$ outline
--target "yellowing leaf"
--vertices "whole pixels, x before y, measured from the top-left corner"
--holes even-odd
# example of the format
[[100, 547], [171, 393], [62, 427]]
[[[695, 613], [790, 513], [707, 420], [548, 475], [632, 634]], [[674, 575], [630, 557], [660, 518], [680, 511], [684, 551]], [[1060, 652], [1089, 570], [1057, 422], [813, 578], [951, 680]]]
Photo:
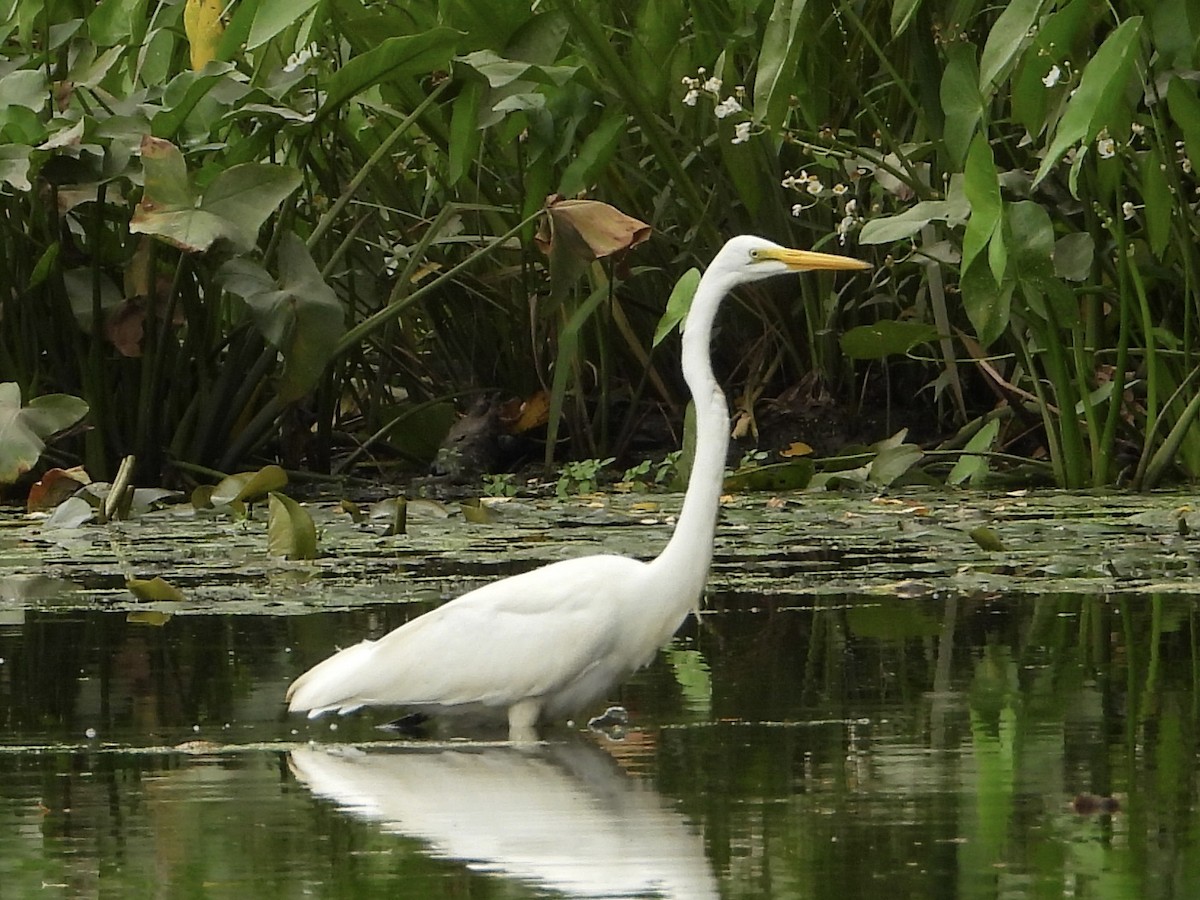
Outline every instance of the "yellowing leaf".
[[789, 458], [813, 455], [813, 448], [809, 445], [801, 441], [796, 441], [791, 443], [785, 448], [779, 451], [780, 457]]
[[310, 560], [316, 558], [316, 533], [315, 524], [310, 514], [293, 499], [281, 493], [271, 492], [269, 496], [268, 539], [268, 553], [273, 556], [280, 556], [290, 559], [303, 559]]
[[207, 63], [215, 58], [218, 45], [224, 32], [224, 26], [221, 20], [222, 0], [187, 0], [184, 12], [184, 28], [190, 47], [190, 58], [193, 71], [198, 71], [204, 68]]
[[185, 599], [181, 591], [160, 577], [157, 576], [148, 580], [132, 578], [128, 579], [126, 583], [127, 589], [140, 600], [167, 601], [181, 601]]

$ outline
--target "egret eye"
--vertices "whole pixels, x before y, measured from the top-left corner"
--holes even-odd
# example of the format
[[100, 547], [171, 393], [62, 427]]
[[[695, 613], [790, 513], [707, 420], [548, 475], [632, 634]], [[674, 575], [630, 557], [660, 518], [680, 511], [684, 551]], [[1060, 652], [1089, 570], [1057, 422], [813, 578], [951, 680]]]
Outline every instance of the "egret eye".
[[758, 260], [761, 254], [759, 249], [751, 249], [749, 252], [750, 260]]

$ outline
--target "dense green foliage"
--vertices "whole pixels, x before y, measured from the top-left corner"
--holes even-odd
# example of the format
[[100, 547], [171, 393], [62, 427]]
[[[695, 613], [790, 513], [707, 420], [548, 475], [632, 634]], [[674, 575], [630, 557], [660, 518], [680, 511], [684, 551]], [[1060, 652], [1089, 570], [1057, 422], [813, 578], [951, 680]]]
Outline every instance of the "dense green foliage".
[[[26, 398], [56, 391], [81, 396], [92, 409], [83, 459], [96, 476], [134, 452], [148, 477], [179, 461], [229, 470], [253, 456], [336, 470], [339, 447], [384, 442], [413, 461], [429, 459], [456, 401], [493, 387], [521, 397], [551, 389], [552, 433], [568, 434], [575, 457], [623, 457], [649, 403], [677, 410], [683, 393], [667, 348], [648, 344], [675, 279], [738, 231], [865, 256], [879, 264], [872, 276], [775, 282], [739, 298], [719, 337], [718, 360], [752, 433], [755, 400], [804, 381], [848, 403], [919, 397], [962, 448], [1048, 457], [1058, 484], [1157, 483], [1168, 474], [1200, 474], [1200, 388], [1192, 345], [1200, 315], [1193, 160], [1200, 152], [1200, 98], [1194, 85], [1196, 9], [1176, 2], [897, 0], [889, 5], [797, 0], [582, 2], [291, 0], [78, 3], [2, 0], [0, 92], [0, 382], [15, 381]], [[623, 258], [550, 273], [533, 240], [539, 209], [554, 194], [596, 197], [654, 226], [654, 238]]]

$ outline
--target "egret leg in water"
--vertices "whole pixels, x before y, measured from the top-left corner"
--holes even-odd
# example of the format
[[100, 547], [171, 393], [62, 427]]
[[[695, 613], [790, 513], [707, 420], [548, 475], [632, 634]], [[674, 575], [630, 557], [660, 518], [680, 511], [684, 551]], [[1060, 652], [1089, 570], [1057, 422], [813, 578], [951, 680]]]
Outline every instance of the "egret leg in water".
[[690, 479], [673, 535], [659, 556], [647, 562], [616, 555], [596, 555], [557, 562], [480, 587], [410, 621], [377, 640], [365, 640], [334, 654], [296, 679], [285, 695], [290, 711], [305, 711], [312, 717], [331, 711], [346, 713], [365, 706], [392, 706], [431, 715], [494, 713], [507, 716], [511, 740], [534, 740], [539, 722], [562, 719], [601, 700], [613, 686], [648, 663], [698, 605], [709, 569], [729, 436], [728, 403], [712, 372], [710, 346], [713, 321], [723, 297], [736, 286], [787, 272], [866, 269], [870, 265], [852, 258], [786, 248], [752, 235], [729, 239], [713, 260], [697, 287], [682, 336], [682, 371], [696, 409], [696, 449]]

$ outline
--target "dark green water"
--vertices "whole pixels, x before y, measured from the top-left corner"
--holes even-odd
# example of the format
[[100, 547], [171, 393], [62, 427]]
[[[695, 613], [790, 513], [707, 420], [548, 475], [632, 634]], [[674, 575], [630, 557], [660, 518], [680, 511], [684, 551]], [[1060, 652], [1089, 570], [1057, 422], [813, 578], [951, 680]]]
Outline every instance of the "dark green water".
[[[623, 741], [596, 737], [564, 724], [536, 748], [435, 739], [397, 740], [368, 715], [313, 721], [286, 717], [281, 700], [288, 681], [334, 649], [376, 635], [480, 581], [598, 548], [648, 555], [663, 543], [674, 498], [510, 502], [488, 526], [412, 509], [408, 534], [387, 538], [376, 524], [352, 524], [331, 502], [314, 504], [323, 555], [314, 564], [274, 561], [265, 554], [265, 524], [175, 508], [110, 528], [44, 529], [15, 515], [0, 521], [0, 897], [447, 898], [611, 897], [740, 898], [1192, 898], [1200, 896], [1200, 779], [1197, 765], [1200, 667], [1200, 517], [1186, 496], [1110, 497], [1052, 494], [981, 497], [950, 494], [905, 498], [741, 495], [724, 508], [706, 613], [610, 700], [627, 706], [633, 721]], [[129, 574], [164, 577], [183, 590], [183, 600], [138, 601], [122, 587]], [[985, 525], [1005, 548], [986, 552], [967, 533]]]
[[[902, 600], [846, 596], [780, 606], [769, 596], [723, 595], [656, 663], [614, 695], [634, 717], [626, 740], [613, 742], [562, 727], [540, 749], [393, 740], [366, 717], [310, 722], [283, 716], [280, 697], [288, 680], [331, 647], [398, 623], [401, 609], [385, 606], [303, 616], [176, 616], [158, 627], [127, 621], [127, 613], [10, 611], [0, 633], [0, 896], [331, 897], [868, 897], [1192, 897], [1200, 895], [1200, 818], [1197, 814], [1197, 603], [1191, 596], [989, 596]], [[1117, 812], [1090, 811], [1078, 795], [1115, 796]]]

